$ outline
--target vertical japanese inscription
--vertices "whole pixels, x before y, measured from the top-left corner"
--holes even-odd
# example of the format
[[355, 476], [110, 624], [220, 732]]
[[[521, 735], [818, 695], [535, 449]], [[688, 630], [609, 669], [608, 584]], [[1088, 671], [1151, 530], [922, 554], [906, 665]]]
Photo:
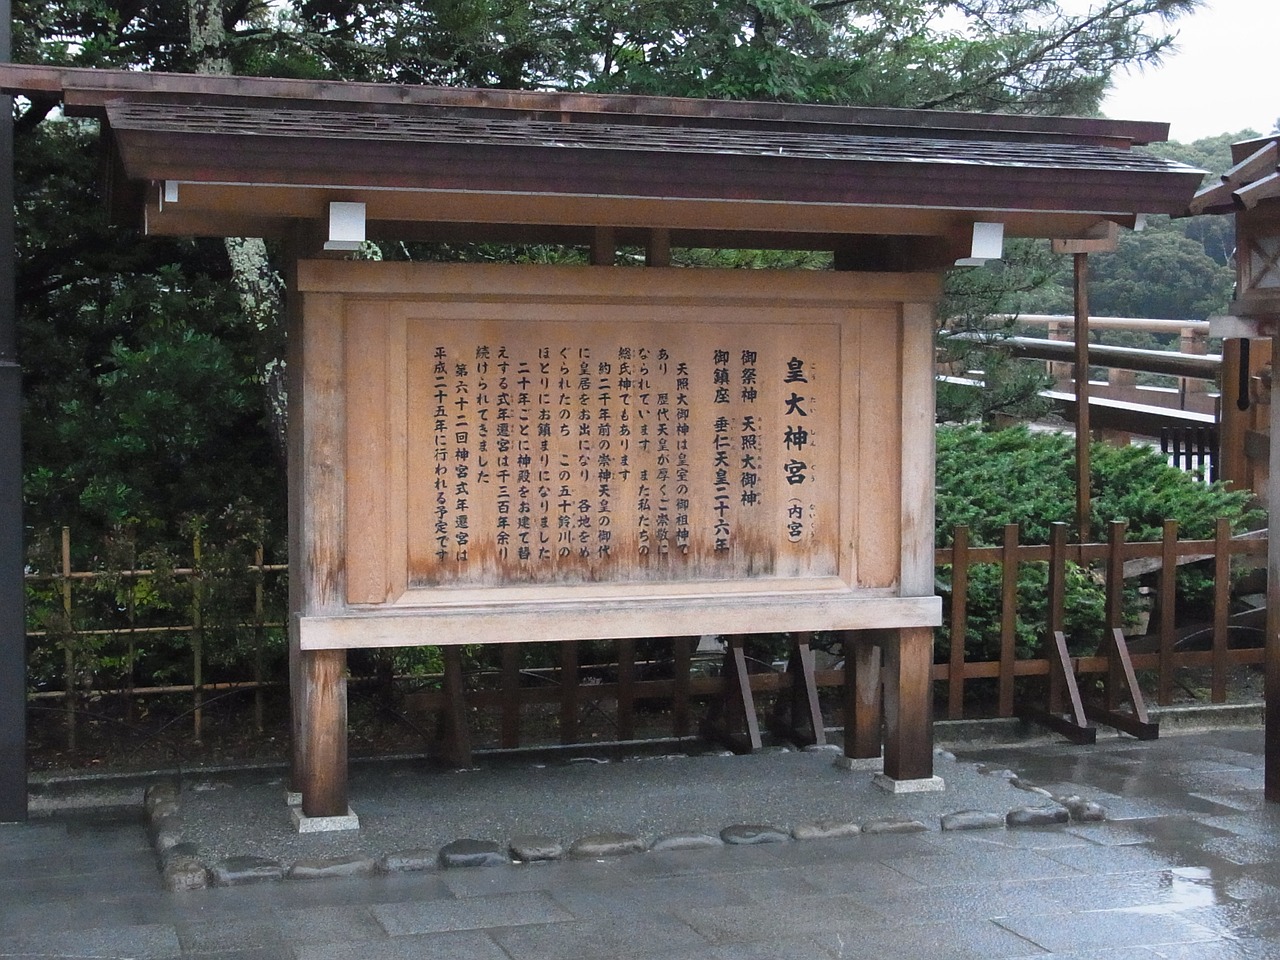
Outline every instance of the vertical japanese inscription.
[[429, 326], [423, 321], [416, 338], [429, 348], [430, 364], [410, 365], [410, 435], [421, 448], [410, 451], [409, 499], [410, 583], [417, 586], [574, 582], [614, 579], [712, 579], [833, 572], [835, 556], [813, 556], [814, 542], [835, 543], [835, 533], [820, 530], [817, 505], [829, 501], [836, 517], [836, 419], [840, 410], [838, 370], [824, 375], [824, 358], [839, 355], [839, 331], [834, 325], [721, 324], [698, 330], [658, 322], [622, 324], [606, 329], [557, 322], [459, 321]]

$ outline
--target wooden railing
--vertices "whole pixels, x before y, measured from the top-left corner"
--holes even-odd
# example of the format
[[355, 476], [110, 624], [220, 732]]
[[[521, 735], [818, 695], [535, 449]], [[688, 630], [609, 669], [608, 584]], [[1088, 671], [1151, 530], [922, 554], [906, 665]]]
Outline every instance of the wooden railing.
[[[1225, 702], [1231, 668], [1263, 663], [1263, 649], [1230, 645], [1230, 593], [1232, 564], [1259, 566], [1265, 562], [1266, 540], [1259, 537], [1233, 538], [1224, 519], [1212, 539], [1179, 540], [1176, 522], [1166, 521], [1160, 541], [1125, 542], [1123, 524], [1112, 523], [1106, 542], [1068, 544], [1065, 524], [1056, 524], [1049, 544], [1023, 544], [1017, 524], [1007, 526], [999, 546], [974, 546], [966, 527], [955, 528], [950, 546], [935, 551], [936, 564], [950, 571], [949, 656], [932, 667], [942, 717], [1012, 716], [1031, 701], [1043, 701], [1047, 685], [1025, 681], [1054, 676], [1051, 636], [1064, 628], [1061, 599], [1032, 630], [1042, 641], [1034, 657], [1018, 653], [1018, 625], [1028, 617], [1026, 598], [1018, 595], [1018, 574], [1025, 565], [1044, 564], [1049, 597], [1063, 598], [1069, 569], [1075, 564], [1106, 584], [1106, 615], [1093, 638], [1077, 638], [1069, 669], [1079, 682], [1114, 679], [1117, 659], [1105, 642], [1109, 629], [1122, 626], [1124, 582], [1140, 575], [1154, 580], [1155, 616], [1143, 648], [1131, 656], [1136, 671], [1154, 671], [1154, 698], [1163, 705], [1172, 702], [1178, 671], [1191, 668], [1208, 671], [1210, 701]], [[405, 699], [416, 713], [448, 715], [462, 724], [476, 710], [492, 713], [493, 745], [511, 748], [529, 743], [530, 708], [553, 717], [553, 740], [571, 744], [592, 738], [586, 729], [604, 716], [606, 737], [623, 740], [660, 735], [682, 737], [696, 732], [700, 701], [724, 697], [727, 685], [718, 656], [697, 656], [698, 637], [676, 637], [664, 642], [617, 640], [606, 663], [585, 656], [585, 641], [548, 645], [501, 644], [485, 658], [496, 668], [462, 671], [456, 647], [447, 659], [445, 676], [403, 678], [418, 688]], [[76, 704], [81, 694], [133, 698], [165, 693], [190, 695], [193, 738], [200, 739], [203, 700], [213, 690], [283, 688], [282, 678], [262, 673], [261, 638], [272, 627], [259, 590], [241, 625], [260, 652], [255, 665], [246, 665], [244, 678], [224, 677], [218, 685], [203, 682], [202, 576], [198, 564], [171, 573], [190, 582], [190, 599], [182, 625], [140, 627], [125, 610], [125, 622], [111, 627], [88, 627], [74, 615], [73, 585], [106, 576], [138, 581], [154, 574], [145, 570], [102, 572], [72, 570], [66, 534], [61, 570], [28, 579], [57, 589], [65, 609], [65, 622], [55, 637], [38, 630], [28, 634], [33, 644], [55, 643], [66, 655], [66, 676], [61, 688], [32, 693], [35, 698], [61, 698], [66, 710], [68, 747], [75, 748]], [[129, 684], [118, 689], [83, 690], [75, 682], [77, 644], [88, 636], [120, 645], [131, 659], [144, 639], [160, 631], [189, 638], [189, 683]], [[1178, 567], [1202, 561], [1212, 566], [1213, 600], [1205, 630], [1210, 639], [1206, 649], [1179, 649], [1184, 628], [1175, 621]], [[985, 638], [1000, 651], [995, 658], [973, 658], [968, 612], [970, 573], [983, 563], [999, 567], [1001, 587], [998, 637]], [[756, 663], [745, 677], [751, 694], [784, 694], [793, 688], [794, 678], [766, 663]], [[813, 672], [813, 685], [820, 689], [841, 688], [846, 676], [838, 661]], [[665, 707], [662, 723], [638, 720], [637, 707], [647, 702]], [[264, 563], [260, 555], [245, 575], [258, 580], [285, 567]], [[995, 692], [975, 707], [969, 684], [981, 682]], [[255, 713], [261, 730], [262, 702], [258, 696]], [[546, 740], [545, 720], [539, 723], [538, 739]], [[364, 678], [352, 677], [353, 689], [358, 690]]]

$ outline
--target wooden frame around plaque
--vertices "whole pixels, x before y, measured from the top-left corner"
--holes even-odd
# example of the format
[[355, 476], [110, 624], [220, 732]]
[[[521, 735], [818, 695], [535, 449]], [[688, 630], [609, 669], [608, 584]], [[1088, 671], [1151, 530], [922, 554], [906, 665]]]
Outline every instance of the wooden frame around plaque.
[[299, 264], [297, 286], [303, 296], [301, 410], [300, 518], [292, 544], [305, 563], [298, 636], [303, 649], [937, 625], [941, 607], [932, 590], [932, 305], [940, 285], [933, 275], [311, 262]]

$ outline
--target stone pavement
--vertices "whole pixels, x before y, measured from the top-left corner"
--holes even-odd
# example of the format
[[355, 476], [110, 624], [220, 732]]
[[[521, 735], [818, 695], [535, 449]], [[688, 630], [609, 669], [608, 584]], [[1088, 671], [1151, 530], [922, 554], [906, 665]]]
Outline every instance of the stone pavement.
[[[955, 749], [952, 780], [969, 764], [980, 779], [941, 795], [890, 797], [897, 819], [919, 819], [928, 830], [670, 852], [652, 851], [608, 859], [430, 870], [344, 879], [258, 883], [174, 893], [165, 890], [141, 819], [40, 819], [24, 825], [0, 825], [0, 958], [200, 958], [204, 960], [583, 960], [590, 958], [931, 958], [1280, 958], [1280, 812], [1262, 803], [1262, 732], [1253, 729], [1167, 737], [1152, 744], [1113, 738], [1088, 748], [1056, 743]], [[1049, 803], [1048, 797], [1012, 787], [999, 770], [1009, 768], [1054, 796], [1084, 795], [1108, 808], [1107, 822], [941, 832], [936, 811], [975, 799], [1004, 803], [1006, 789]], [[751, 758], [751, 779], [768, 794], [804, 765], [794, 754]], [[502, 798], [520, 794], [531, 777], [514, 767], [488, 816], [501, 818]], [[734, 819], [777, 820], [771, 800], [755, 818], [749, 795], [732, 798]], [[635, 797], [620, 793], [597, 802], [630, 815]], [[421, 803], [422, 820], [443, 805], [442, 793]], [[278, 794], [256, 816], [275, 819]], [[679, 797], [655, 796], [654, 806], [670, 806]], [[860, 817], [839, 800], [835, 815]], [[228, 796], [244, 788], [234, 785], [207, 793]]]

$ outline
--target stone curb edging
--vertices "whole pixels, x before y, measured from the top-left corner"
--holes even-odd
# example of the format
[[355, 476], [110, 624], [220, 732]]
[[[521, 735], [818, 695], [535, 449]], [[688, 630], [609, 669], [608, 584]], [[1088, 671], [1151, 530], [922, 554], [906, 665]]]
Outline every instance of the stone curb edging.
[[[854, 838], [862, 835], [929, 832], [930, 825], [910, 818], [881, 818], [860, 823], [831, 819], [797, 823], [789, 829], [767, 824], [733, 824], [714, 835], [695, 832], [670, 834], [650, 840], [625, 832], [587, 835], [567, 844], [554, 837], [518, 835], [503, 843], [466, 837], [450, 842], [437, 851], [426, 848], [399, 851], [376, 858], [361, 854], [324, 858], [303, 858], [288, 864], [264, 857], [234, 856], [210, 864], [201, 858], [196, 843], [184, 840], [180, 793], [175, 782], [163, 781], [146, 787], [143, 804], [147, 828], [166, 888], [174, 892], [253, 883], [357, 877], [441, 869], [461, 869], [566, 860], [601, 860], [640, 853], [722, 849], [727, 846]], [[978, 766], [979, 773], [1008, 780], [1011, 785], [1036, 797], [1041, 802], [1000, 812], [961, 810], [941, 816], [937, 829], [942, 831], [1027, 828], [1103, 822], [1108, 818], [1104, 807], [1077, 795], [1058, 796], [1017, 776], [1012, 770]]]

